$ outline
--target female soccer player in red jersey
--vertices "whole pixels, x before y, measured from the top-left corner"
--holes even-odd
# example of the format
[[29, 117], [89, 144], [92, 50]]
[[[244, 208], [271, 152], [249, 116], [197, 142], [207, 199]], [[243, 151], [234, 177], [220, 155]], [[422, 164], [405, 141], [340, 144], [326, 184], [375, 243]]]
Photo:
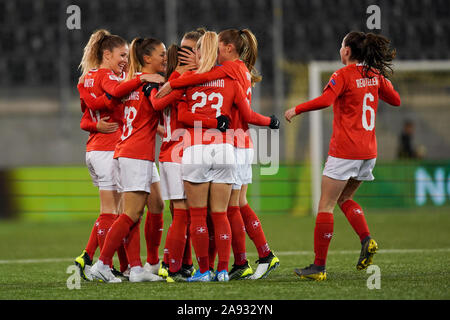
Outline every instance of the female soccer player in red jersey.
[[[181, 95], [172, 99], [152, 99], [152, 104], [155, 109], [163, 112], [164, 130], [164, 134], [161, 146], [159, 158], [159, 167], [161, 175], [161, 189], [164, 200], [170, 200], [170, 205], [172, 216], [172, 222], [169, 228], [166, 239], [166, 245], [164, 251], [164, 264], [169, 272], [167, 281], [184, 281], [193, 274], [194, 270], [192, 260], [189, 230], [189, 217], [182, 177], [181, 168], [181, 153], [182, 137], [184, 130], [184, 125], [178, 120], [177, 109], [178, 102], [181, 98]], [[170, 79], [174, 79], [178, 77], [186, 71], [196, 68], [195, 62], [181, 65], [178, 60], [178, 55], [181, 50], [178, 46], [173, 45], [169, 47], [167, 54], [167, 67], [166, 78]], [[199, 29], [186, 33], [183, 37], [181, 44], [181, 48], [194, 48], [198, 40], [204, 33], [205, 29]]]
[[[252, 179], [253, 144], [248, 131], [248, 123], [239, 116], [238, 110], [234, 109], [232, 128], [236, 130], [234, 142], [237, 163], [237, 180], [233, 187], [227, 213], [232, 229], [233, 241], [232, 245], [234, 254], [235, 262], [230, 273], [230, 279], [257, 279], [264, 278], [279, 265], [279, 259], [273, 254], [268, 245], [259, 219], [248, 203], [246, 195], [248, 186]], [[163, 86], [157, 96], [162, 96], [174, 88], [179, 88], [221, 78], [229, 75], [237, 79], [247, 96], [248, 102], [251, 103], [251, 87], [257, 82], [261, 81], [261, 77], [255, 69], [257, 54], [257, 39], [250, 30], [227, 29], [219, 33], [219, 47], [218, 62], [221, 66], [206, 73], [194, 74], [189, 77], [182, 77], [170, 81]], [[259, 258], [258, 267], [254, 274], [246, 259], [245, 230], [256, 246]], [[279, 120], [272, 116], [270, 127], [276, 130], [279, 126]]]
[[290, 122], [294, 116], [306, 112], [320, 109], [333, 105], [333, 131], [329, 148], [329, 155], [323, 173], [320, 199], [314, 234], [314, 246], [315, 258], [314, 263], [304, 269], [295, 269], [295, 273], [303, 279], [326, 280], [326, 260], [328, 249], [333, 233], [333, 210], [337, 203], [360, 239], [362, 248], [356, 268], [361, 271], [369, 266], [378, 248], [377, 244], [371, 236], [363, 211], [359, 204], [353, 200], [356, 191], [363, 181], [370, 181], [374, 179], [372, 172], [377, 157], [377, 146], [375, 132], [375, 121], [379, 98], [394, 106], [400, 106], [400, 97], [386, 77], [392, 72], [391, 63], [395, 56], [395, 50], [390, 48], [390, 41], [381, 35], [359, 32], [351, 32], [343, 39], [340, 51], [341, 61], [345, 66], [333, 74], [320, 97], [287, 110], [285, 114], [286, 120]]
[[[94, 184], [99, 188], [100, 202], [100, 215], [94, 225], [86, 248], [80, 256], [76, 258], [75, 263], [80, 269], [80, 274], [86, 279], [85, 267], [91, 265], [97, 245], [102, 248], [106, 234], [112, 223], [117, 218], [117, 208], [120, 198], [117, 193], [114, 178], [112, 159], [115, 146], [121, 134], [117, 131], [107, 134], [91, 129], [86, 148], [86, 162]], [[101, 97], [106, 92], [102, 87], [102, 78], [114, 78], [112, 88], [116, 88], [119, 84], [118, 75], [121, 75], [128, 58], [128, 46], [125, 40], [102, 29], [93, 33], [84, 49], [84, 54], [80, 66], [82, 70], [82, 81], [78, 87], [82, 95], [84, 89], [90, 95]], [[106, 108], [101, 110], [97, 107], [93, 110], [85, 107], [84, 114], [91, 116], [93, 121], [99, 122], [109, 117], [108, 121], [113, 122], [114, 113]]]
[[[106, 282], [122, 282], [113, 275], [109, 267], [113, 254], [124, 238], [139, 237], [139, 222], [147, 201], [148, 195], [151, 191], [152, 180], [158, 176], [154, 163], [155, 151], [155, 136], [159, 120], [159, 116], [152, 107], [148, 97], [151, 84], [141, 86], [129, 94], [124, 102], [124, 126], [120, 140], [115, 149], [114, 162], [118, 169], [118, 186], [123, 198], [123, 212], [113, 224], [107, 235], [99, 260], [95, 263], [91, 270], [92, 276]], [[130, 52], [130, 69], [128, 78], [145, 74], [154, 74], [165, 71], [166, 62], [165, 47], [161, 41], [152, 38], [148, 39], [137, 38], [132, 41]], [[131, 267], [129, 280], [133, 282], [162, 280], [164, 279], [143, 268], [140, 259], [133, 261], [129, 261]]]
[[[187, 88], [186, 92], [187, 104], [179, 104], [178, 111], [178, 118], [188, 126], [188, 133], [184, 138], [184, 151], [182, 161], [183, 178], [191, 216], [191, 235], [200, 270], [187, 281], [211, 281], [211, 275], [209, 270], [208, 245], [208, 229], [206, 224], [207, 206], [209, 200], [209, 207], [214, 229], [215, 238], [219, 259], [216, 276], [216, 281], [228, 281], [228, 264], [231, 242], [231, 230], [226, 214], [226, 210], [231, 192], [231, 184], [235, 182], [235, 171], [233, 137], [228, 137], [225, 133], [219, 134], [207, 130], [207, 128], [217, 128], [224, 132], [228, 125], [228, 119], [232, 119], [232, 106], [236, 105], [246, 122], [251, 119], [252, 113], [242, 89], [236, 80], [227, 77], [196, 86]], [[198, 41], [197, 56], [199, 60], [199, 67], [196, 73], [208, 72], [215, 64], [217, 56], [218, 40], [217, 34], [213, 32], [208, 32]], [[195, 117], [199, 117], [202, 121], [202, 128], [195, 128]], [[264, 125], [270, 125], [270, 118], [261, 116]], [[192, 73], [186, 72], [183, 77]]]

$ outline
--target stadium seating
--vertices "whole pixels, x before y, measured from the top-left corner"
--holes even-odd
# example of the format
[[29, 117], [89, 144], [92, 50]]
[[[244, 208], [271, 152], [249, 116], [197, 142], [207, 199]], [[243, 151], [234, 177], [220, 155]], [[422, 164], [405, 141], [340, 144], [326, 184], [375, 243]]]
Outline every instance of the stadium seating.
[[[137, 35], [150, 35], [165, 40], [165, 16], [164, 1], [108, 1], [104, 0], [92, 1], [85, 0], [77, 1], [82, 13], [82, 29], [69, 32], [61, 29], [65, 11], [64, 2], [53, 0], [35, 1], [19, 0], [0, 2], [0, 20], [2, 27], [0, 34], [2, 57], [7, 63], [0, 63], [0, 72], [11, 77], [1, 77], [0, 82], [1, 86], [15, 86], [19, 85], [40, 86], [43, 79], [47, 85], [57, 85], [59, 75], [52, 66], [60, 59], [59, 48], [62, 40], [69, 41], [70, 55], [66, 60], [70, 65], [72, 83], [76, 83], [78, 75], [76, 70], [81, 57], [83, 46], [94, 29], [104, 27], [129, 39]], [[367, 1], [343, 0], [298, 1], [292, 0], [282, 0], [283, 22], [284, 54], [287, 59], [299, 61], [320, 60], [333, 60], [337, 58], [337, 49], [344, 34], [353, 29], [367, 30], [365, 24], [365, 8], [371, 4]], [[382, 32], [391, 38], [400, 59], [450, 59], [450, 39], [447, 35], [450, 30], [450, 9], [446, 0], [428, 0], [408, 1], [400, 0], [388, 4], [384, 3], [380, 4], [382, 11]], [[264, 74], [271, 75], [272, 42], [273, 38], [272, 30], [273, 10], [271, 1], [249, 0], [245, 1], [231, 0], [201, 0], [195, 1], [178, 1], [177, 6], [177, 28], [179, 37], [185, 31], [198, 27], [199, 20], [204, 27], [218, 30], [230, 27], [249, 27], [256, 33], [260, 44], [260, 56]], [[35, 77], [23, 77], [23, 71], [39, 74]], [[36, 61], [30, 63], [30, 53]], [[17, 66], [22, 63], [26, 66]]]

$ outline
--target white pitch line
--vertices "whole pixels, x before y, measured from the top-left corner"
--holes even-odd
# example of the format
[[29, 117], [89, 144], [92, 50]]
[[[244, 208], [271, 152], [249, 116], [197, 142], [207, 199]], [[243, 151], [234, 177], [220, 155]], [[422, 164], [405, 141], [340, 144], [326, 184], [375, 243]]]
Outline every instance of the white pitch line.
[[[45, 263], [72, 262], [74, 261], [74, 258], [47, 258], [43, 259], [27, 259], [5, 260], [0, 260], [0, 264], [22, 264]], [[429, 253], [450, 252], [450, 248], [438, 248], [434, 249], [382, 249], [378, 251], [378, 253], [385, 254], [397, 254], [420, 253]], [[287, 251], [273, 252], [278, 256], [310, 255], [314, 254], [313, 250], [309, 251]], [[348, 254], [358, 254], [361, 252], [358, 250], [339, 250], [335, 251], [329, 251], [329, 254], [345, 255]], [[248, 253], [249, 256], [255, 256], [258, 254], [251, 252], [253, 253]]]

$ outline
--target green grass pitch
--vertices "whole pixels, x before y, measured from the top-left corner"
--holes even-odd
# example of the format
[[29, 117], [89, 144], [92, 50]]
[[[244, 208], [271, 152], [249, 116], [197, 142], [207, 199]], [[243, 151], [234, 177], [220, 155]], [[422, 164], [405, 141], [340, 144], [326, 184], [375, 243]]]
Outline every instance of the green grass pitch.
[[[371, 275], [365, 271], [357, 271], [355, 267], [359, 255], [360, 245], [357, 237], [340, 211], [336, 208], [334, 234], [329, 251], [327, 265], [328, 279], [323, 282], [302, 281], [294, 275], [293, 268], [308, 266], [313, 260], [313, 239], [314, 219], [310, 217], [297, 217], [286, 215], [264, 215], [260, 216], [270, 247], [280, 259], [280, 266], [267, 279], [255, 281], [233, 281], [226, 283], [134, 283], [109, 284], [82, 281], [80, 289], [68, 290], [66, 282], [70, 274], [66, 273], [67, 268], [73, 264], [73, 258], [80, 254], [87, 240], [95, 216], [90, 220], [51, 222], [36, 222], [0, 221], [0, 299], [20, 299], [42, 300], [117, 299], [184, 300], [197, 299], [230, 300], [290, 300], [311, 299], [316, 300], [365, 299], [398, 300], [433, 299], [450, 299], [450, 242], [448, 228], [450, 224], [450, 214], [444, 210], [424, 210], [394, 212], [386, 211], [366, 214], [371, 231], [380, 248], [374, 259], [374, 264], [380, 268], [380, 289], [368, 289], [367, 282]], [[256, 251], [252, 242], [247, 238], [248, 256], [251, 264], [255, 269]], [[142, 258], [145, 263], [145, 241], [141, 239]], [[165, 231], [170, 223], [170, 217], [165, 215]]]

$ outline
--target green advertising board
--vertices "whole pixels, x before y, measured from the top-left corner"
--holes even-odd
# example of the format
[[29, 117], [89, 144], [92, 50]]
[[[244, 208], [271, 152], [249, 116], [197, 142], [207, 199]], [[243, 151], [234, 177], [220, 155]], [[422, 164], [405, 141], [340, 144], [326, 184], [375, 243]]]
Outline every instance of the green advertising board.
[[[37, 220], [56, 219], [82, 219], [97, 215], [99, 210], [98, 190], [93, 186], [87, 169], [82, 166], [78, 167], [34, 167], [14, 169], [8, 172], [8, 196], [11, 200], [16, 214], [23, 218]], [[377, 209], [392, 208], [440, 207], [450, 212], [450, 162], [397, 162], [395, 163], [378, 163], [374, 171], [375, 181], [363, 183], [355, 198], [364, 208], [372, 208]], [[283, 214], [306, 215], [311, 213], [311, 189], [310, 168], [306, 163], [297, 165], [280, 165], [275, 175], [261, 175], [259, 166], [253, 166], [253, 184], [249, 186], [248, 201], [257, 212], [263, 214]]]

